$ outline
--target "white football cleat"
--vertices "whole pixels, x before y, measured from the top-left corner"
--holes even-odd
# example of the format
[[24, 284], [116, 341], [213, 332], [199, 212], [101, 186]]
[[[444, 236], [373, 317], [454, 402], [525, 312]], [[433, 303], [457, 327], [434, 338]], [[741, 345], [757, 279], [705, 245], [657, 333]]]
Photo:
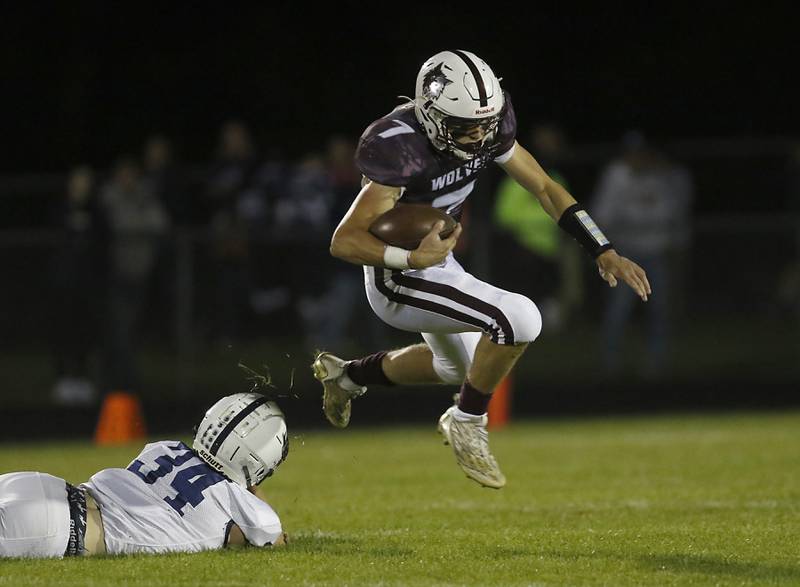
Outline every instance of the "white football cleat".
[[[316, 356], [312, 365], [315, 378], [323, 384], [323, 410], [330, 423], [336, 427], [343, 428], [349, 424], [351, 412], [351, 400], [365, 393], [367, 388], [358, 386], [350, 381], [346, 374], [346, 361], [327, 352], [319, 352]], [[346, 377], [347, 381], [343, 381]]]
[[488, 418], [486, 414], [479, 416], [473, 416], [459, 411], [462, 417], [456, 417], [457, 406], [452, 406], [439, 418], [438, 431], [443, 435], [445, 444], [451, 445], [455, 454], [457, 462], [467, 476], [485, 487], [500, 489], [506, 484], [506, 479], [489, 449], [487, 426]]

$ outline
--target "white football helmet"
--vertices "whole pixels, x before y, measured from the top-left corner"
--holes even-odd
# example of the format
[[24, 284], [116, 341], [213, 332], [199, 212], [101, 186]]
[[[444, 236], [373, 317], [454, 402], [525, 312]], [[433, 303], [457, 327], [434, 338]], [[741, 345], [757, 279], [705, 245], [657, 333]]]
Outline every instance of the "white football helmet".
[[[460, 50], [439, 52], [422, 65], [417, 77], [414, 104], [417, 119], [423, 126], [434, 147], [463, 159], [469, 159], [490, 151], [496, 139], [497, 129], [504, 113], [505, 101], [499, 80], [485, 62], [471, 52]], [[483, 140], [462, 144], [455, 140], [467, 134], [477, 126], [483, 127]]]
[[245, 487], [255, 486], [272, 474], [279, 464], [286, 458], [288, 451], [287, 429], [283, 414], [279, 407], [261, 394], [253, 393], [238, 393], [221, 399], [208, 410], [196, 431], [193, 447], [201, 459], [233, 481]]

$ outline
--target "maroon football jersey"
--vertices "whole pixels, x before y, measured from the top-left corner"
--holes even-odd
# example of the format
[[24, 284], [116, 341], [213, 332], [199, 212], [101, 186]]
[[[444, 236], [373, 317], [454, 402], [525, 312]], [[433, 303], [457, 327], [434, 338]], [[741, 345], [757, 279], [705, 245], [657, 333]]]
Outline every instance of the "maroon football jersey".
[[490, 161], [507, 153], [514, 145], [516, 133], [516, 118], [509, 96], [505, 94], [505, 113], [499, 126], [494, 146], [489, 153], [480, 155], [470, 160], [463, 160], [435, 149], [417, 120], [412, 103], [401, 105], [385, 116], [372, 123], [360, 137], [355, 159], [359, 168], [366, 177], [380, 184], [406, 188], [400, 201], [406, 203], [426, 203], [443, 210], [458, 219], [465, 199], [473, 191], [477, 177]]

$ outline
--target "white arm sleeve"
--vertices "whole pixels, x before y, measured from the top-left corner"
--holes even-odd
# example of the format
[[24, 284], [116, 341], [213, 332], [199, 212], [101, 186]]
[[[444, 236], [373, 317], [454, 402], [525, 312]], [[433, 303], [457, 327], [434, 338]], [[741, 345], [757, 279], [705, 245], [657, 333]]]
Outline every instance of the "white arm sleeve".
[[514, 153], [516, 147], [516, 143], [515, 141], [511, 148], [504, 153], [494, 158], [494, 161], [499, 164], [503, 164], [510, 160]]
[[283, 532], [280, 520], [275, 511], [266, 503], [237, 484], [229, 484], [231, 500], [231, 514], [233, 521], [241, 530], [245, 537], [251, 545], [260, 547], [273, 544], [282, 536]]

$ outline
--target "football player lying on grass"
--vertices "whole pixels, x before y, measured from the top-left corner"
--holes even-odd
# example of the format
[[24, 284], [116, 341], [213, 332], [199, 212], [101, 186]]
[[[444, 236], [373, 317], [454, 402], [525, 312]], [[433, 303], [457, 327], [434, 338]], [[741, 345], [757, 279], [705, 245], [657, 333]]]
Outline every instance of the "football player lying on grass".
[[148, 444], [126, 469], [105, 469], [93, 475], [89, 481], [76, 487], [57, 477], [37, 472], [17, 472], [0, 475], [0, 557], [29, 557], [38, 558], [106, 554], [194, 552], [244, 544], [263, 546], [284, 544], [286, 540], [279, 518], [270, 506], [255, 495], [255, 487], [272, 474], [288, 453], [287, 430], [283, 414], [276, 404], [258, 393], [240, 393], [223, 398], [207, 411], [197, 430], [192, 448], [179, 441], [161, 441]]

